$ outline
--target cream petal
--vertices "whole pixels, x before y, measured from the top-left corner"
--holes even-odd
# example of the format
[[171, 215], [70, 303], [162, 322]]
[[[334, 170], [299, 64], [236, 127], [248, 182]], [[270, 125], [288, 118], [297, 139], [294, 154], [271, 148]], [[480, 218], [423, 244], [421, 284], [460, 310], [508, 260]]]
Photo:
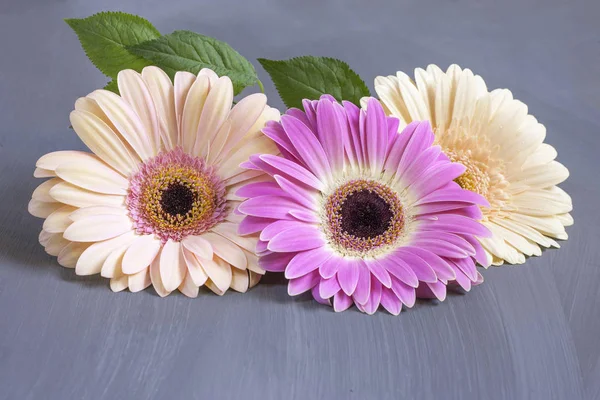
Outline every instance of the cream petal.
[[203, 269], [210, 279], [205, 283], [212, 291], [211, 282], [221, 293], [221, 294], [227, 291], [231, 284], [232, 276], [232, 268], [228, 263], [218, 257], [214, 257], [212, 260], [204, 259], [198, 259]]
[[39, 234], [38, 239], [40, 244], [45, 247], [47, 244], [49, 240], [55, 234], [53, 234], [42, 229]]
[[107, 240], [95, 243], [90, 246], [82, 253], [77, 262], [75, 269], [76, 275], [91, 275], [100, 273], [103, 268], [103, 266], [110, 255], [119, 248], [129, 245], [134, 239], [135, 235], [133, 231], [129, 231], [129, 232]]
[[206, 159], [207, 163], [211, 165], [215, 164], [217, 159], [219, 158], [221, 154], [223, 149], [227, 144], [231, 130], [231, 122], [227, 119], [222, 125], [210, 144], [209, 143]]
[[78, 208], [66, 205], [61, 207], [48, 216], [43, 225], [44, 230], [50, 233], [61, 233], [65, 231], [72, 221], [69, 217], [71, 213], [77, 210]]
[[230, 240], [215, 233], [207, 232], [202, 235], [202, 238], [210, 242], [216, 255], [238, 269], [246, 269], [247, 265], [247, 260], [245, 255], [241, 248]]
[[278, 150], [276, 144], [271, 139], [266, 136], [262, 136], [247, 143], [231, 154], [228, 159], [222, 162], [218, 167], [218, 174], [225, 179], [227, 179], [244, 171], [240, 166], [243, 162], [247, 161], [250, 156], [254, 154], [277, 154]]
[[90, 206], [88, 207], [80, 208], [73, 212], [69, 216], [72, 221], [77, 221], [91, 216], [102, 215], [106, 215], [127, 216], [127, 210], [125, 207], [107, 206]]
[[160, 257], [160, 276], [166, 290], [170, 292], [178, 288], [185, 278], [186, 272], [186, 265], [181, 248], [181, 244], [170, 239], [163, 246]]
[[263, 275], [265, 274], [265, 270], [259, 266], [258, 257], [255, 253], [254, 250], [252, 252], [245, 250], [243, 250], [245, 254], [248, 261], [247, 269], [256, 273]]
[[53, 178], [42, 183], [36, 188], [32, 194], [32, 199], [42, 202], [46, 202], [50, 203], [55, 202], [55, 199], [50, 195], [50, 191], [53, 187], [62, 182], [61, 178]]
[[225, 180], [226, 185], [229, 186], [254, 178], [260, 176], [264, 175], [264, 171], [252, 170], [247, 170]]
[[244, 293], [248, 290], [249, 286], [249, 280], [248, 271], [244, 270], [244, 271], [234, 268], [232, 268], [232, 275], [231, 288], [237, 292]]
[[104, 90], [96, 90], [88, 96], [97, 102], [100, 107], [114, 125], [120, 135], [131, 147], [142, 160], [150, 158], [157, 154], [157, 149], [153, 132], [146, 132], [142, 121], [130, 104], [121, 97], [111, 92]]
[[168, 75], [161, 69], [153, 66], [150, 66], [143, 69], [141, 74], [149, 90], [155, 105], [158, 114], [159, 130], [163, 145], [168, 150], [175, 148], [177, 144], [178, 129], [177, 122], [177, 117], [175, 111], [175, 106], [174, 87]]
[[191, 235], [184, 238], [181, 242], [186, 249], [202, 258], [209, 259], [213, 258], [213, 249], [211, 243], [200, 236]]
[[53, 171], [61, 164], [67, 163], [79, 159], [79, 157], [88, 157], [90, 153], [78, 151], [57, 151], [46, 154], [39, 158], [36, 163], [36, 167], [46, 170]]
[[129, 247], [131, 243], [123, 245], [113, 250], [107, 257], [102, 265], [100, 273], [102, 277], [109, 278], [117, 277], [123, 275], [121, 268], [123, 256]]
[[556, 217], [563, 225], [564, 226], [570, 226], [574, 224], [574, 220], [572, 216], [568, 213], [564, 213], [566, 214], [561, 214], [556, 216]]
[[39, 218], [46, 218], [54, 212], [60, 208], [64, 206], [64, 204], [57, 202], [51, 202], [53, 203], [39, 201], [32, 198], [28, 204], [28, 212], [32, 215]]
[[111, 277], [110, 283], [110, 287], [113, 292], [119, 292], [124, 290], [127, 289], [129, 281], [129, 277], [126, 275], [120, 275], [112, 278]]
[[554, 160], [557, 156], [557, 151], [550, 144], [542, 143], [534, 153], [529, 155], [526, 160], [522, 167], [525, 169], [539, 165], [544, 165]]
[[220, 296], [224, 295], [225, 292], [219, 289], [212, 281], [208, 280], [205, 284], [205, 286], [209, 288], [212, 292]]
[[201, 77], [199, 76], [204, 76], [208, 78], [210, 83], [211, 87], [216, 83], [219, 78], [219, 76], [211, 69], [207, 68], [203, 68], [199, 71], [198, 76]]
[[231, 109], [233, 98], [233, 86], [230, 78], [226, 76], [222, 76], [211, 87], [203, 107], [201, 116], [198, 123], [198, 127], [195, 133], [195, 142], [193, 147], [192, 154], [199, 156], [204, 157], [208, 154], [208, 148], [213, 139], [226, 119]]
[[558, 238], [564, 237], [566, 234], [564, 227], [561, 223], [559, 219], [553, 216], [543, 217], [526, 215], [522, 214], [514, 213], [511, 217], [524, 225], [529, 226], [537, 230], [541, 233], [547, 236]]
[[537, 256], [541, 255], [541, 249], [534, 242], [530, 241], [524, 237], [515, 232], [500, 225], [494, 225], [494, 234], [498, 236], [503, 238], [506, 242], [517, 250], [522, 253], [529, 256], [535, 255]]
[[191, 278], [188, 273], [185, 278], [181, 285], [178, 288], [181, 293], [188, 297], [192, 298], [196, 298], [198, 295], [199, 291], [199, 287], [195, 285], [195, 284]]
[[195, 75], [185, 71], [179, 71], [175, 73], [174, 82], [174, 100], [177, 130], [177, 140], [175, 145], [181, 145], [182, 143], [181, 130], [184, 107], [190, 88], [196, 81], [196, 77]]
[[92, 216], [73, 222], [65, 231], [63, 235], [65, 239], [77, 242], [92, 242], [106, 240], [120, 235], [132, 230], [132, 224], [128, 217], [124, 216], [106, 215], [99, 215], [97, 216]]
[[412, 120], [429, 120], [430, 117], [429, 112], [418, 91], [407, 75], [399, 71], [397, 73], [397, 83], [401, 91], [403, 100]]
[[238, 234], [238, 224], [226, 222], [223, 222], [211, 228], [211, 232], [212, 231], [220, 235], [244, 249], [251, 252], [255, 250], [257, 242], [257, 237], [247, 236], [242, 236]]
[[78, 260], [81, 255], [90, 245], [90, 243], [77, 243], [71, 242], [61, 250], [57, 257], [57, 260], [60, 265], [66, 268], [75, 268]]
[[223, 158], [227, 157], [229, 150], [235, 146], [250, 130], [260, 117], [265, 109], [267, 102], [267, 97], [261, 93], [256, 93], [245, 97], [236, 104], [231, 110], [229, 116], [229, 120], [231, 124], [231, 132], [230, 132], [227, 144], [223, 149], [221, 153]]
[[127, 195], [127, 190], [129, 183], [127, 179], [93, 155], [85, 157], [81, 157], [77, 160], [59, 165], [56, 169], [56, 174], [65, 181], [85, 189], [99, 193], [121, 195]]
[[103, 160], [121, 173], [126, 176], [131, 172], [136, 170], [137, 166], [141, 160], [137, 155], [132, 152], [112, 129], [98, 117], [88, 112], [76, 110], [71, 112], [70, 119], [72, 126], [84, 144]]
[[547, 188], [560, 183], [567, 179], [569, 175], [569, 170], [557, 161], [552, 161], [552, 162], [523, 170], [520, 174], [516, 175], [511, 183], [517, 184], [521, 183], [533, 188]]
[[[190, 88], [186, 98], [182, 113], [179, 143], [187, 153], [192, 153], [198, 129], [198, 125], [202, 114], [205, 103], [209, 94], [210, 86], [208, 78], [203, 76], [197, 78]], [[176, 81], [176, 90], [177, 88], [177, 79]]]
[[128, 276], [128, 285], [131, 292], [138, 292], [143, 290], [147, 288], [151, 284], [151, 280], [148, 266], [141, 271], [135, 274]]
[[523, 224], [516, 220], [505, 218], [495, 218], [490, 221], [512, 231], [524, 237], [545, 247], [550, 247], [552, 244], [548, 239], [537, 230]]
[[195, 254], [183, 247], [183, 251], [184, 259], [186, 263], [188, 271], [186, 279], [188, 277], [193, 280], [194, 284], [198, 287], [204, 285], [208, 277], [204, 270], [203, 270], [199, 261]]
[[515, 206], [519, 213], [535, 216], [547, 216], [566, 213], [572, 210], [572, 206], [570, 197], [563, 198], [549, 190], [532, 189], [516, 195], [512, 197], [511, 205]]
[[35, 168], [33, 175], [36, 178], [43, 178], [56, 177], [56, 174], [51, 170], [40, 168]]
[[147, 268], [154, 260], [157, 256], [162, 246], [162, 242], [153, 235], [140, 235], [142, 236], [137, 236], [126, 252], [122, 262], [122, 272], [128, 275], [135, 274]]
[[125, 202], [125, 197], [120, 195], [110, 195], [93, 192], [84, 189], [66, 182], [61, 182], [53, 187], [50, 191], [50, 195], [57, 201], [76, 207], [85, 207], [105, 205], [106, 206], [123, 206]]
[[44, 246], [46, 252], [50, 255], [54, 256], [58, 256], [65, 247], [71, 243], [71, 242], [67, 240], [60, 234], [52, 234], [52, 236], [48, 238]]
[[157, 110], [150, 91], [141, 74], [130, 69], [119, 71], [117, 79], [120, 95], [124, 99], [137, 115], [142, 124], [143, 130], [141, 133], [144, 137], [146, 142], [152, 147], [153, 154], [157, 154], [161, 146]]
[[160, 261], [161, 257], [156, 257], [150, 266], [150, 275], [152, 284], [155, 290], [160, 297], [164, 297], [168, 295], [172, 291], [167, 291], [164, 286], [162, 280], [160, 276]]
[[252, 271], [249, 271], [249, 288], [251, 288], [257, 285], [260, 281], [262, 277], [262, 274], [259, 274]]

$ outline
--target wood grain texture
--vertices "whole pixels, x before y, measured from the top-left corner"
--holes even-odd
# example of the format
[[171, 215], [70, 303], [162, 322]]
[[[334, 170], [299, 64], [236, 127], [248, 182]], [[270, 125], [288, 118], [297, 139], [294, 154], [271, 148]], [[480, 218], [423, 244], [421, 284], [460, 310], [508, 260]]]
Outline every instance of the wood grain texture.
[[[155, 0], [3, 0], [0, 5], [0, 156], [0, 399], [411, 399], [585, 399], [600, 400], [600, 186], [598, 182], [600, 139], [600, 30], [597, 25], [600, 9], [598, 1], [527, 0], [495, 1], [329, 1]], [[519, 267], [494, 268], [483, 272], [486, 282], [467, 295], [453, 294], [444, 303], [424, 302], [394, 318], [383, 312], [371, 317], [353, 311], [337, 314], [305, 297], [288, 298], [284, 281], [273, 275], [246, 295], [231, 293], [221, 298], [205, 292], [193, 300], [177, 294], [161, 300], [153, 291], [113, 294], [102, 277], [78, 277], [59, 266], [36, 242], [42, 221], [27, 215], [26, 206], [37, 180], [31, 177], [35, 160], [46, 151], [84, 148], [67, 125], [74, 100], [106, 82], [88, 61], [62, 18], [87, 16], [102, 9], [142, 13], [164, 33], [185, 28], [225, 40], [250, 59], [261, 57], [279, 59], [308, 54], [342, 57], [372, 86], [372, 77], [435, 63], [445, 67], [454, 61], [484, 76], [489, 88], [508, 87], [548, 129], [547, 141], [559, 150], [559, 158], [572, 172], [563, 188], [573, 196], [575, 227], [569, 228], [570, 240]], [[265, 85], [272, 105], [282, 108], [272, 84]], [[258, 71], [263, 82], [269, 82], [263, 70]]]

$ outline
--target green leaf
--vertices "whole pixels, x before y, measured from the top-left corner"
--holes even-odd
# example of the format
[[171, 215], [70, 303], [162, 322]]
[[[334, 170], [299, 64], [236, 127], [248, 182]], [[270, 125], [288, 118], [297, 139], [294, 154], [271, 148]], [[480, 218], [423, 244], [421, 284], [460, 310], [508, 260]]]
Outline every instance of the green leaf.
[[196, 74], [203, 68], [210, 68], [220, 76], [225, 75], [229, 76], [233, 82], [235, 94], [239, 94], [244, 88], [258, 83], [258, 78], [255, 70], [251, 63], [226, 43], [207, 36], [188, 31], [176, 31], [171, 34], [163, 36], [158, 39], [126, 47], [130, 52], [148, 60], [168, 73], [172, 78], [176, 71], [186, 71]]
[[125, 47], [138, 44], [161, 36], [157, 29], [145, 19], [135, 15], [118, 12], [102, 12], [83, 19], [65, 19], [66, 23], [75, 31], [87, 56], [98, 69], [109, 77], [116, 78], [119, 71], [130, 68], [139, 71], [146, 66], [151, 65], [148, 61], [127, 51]]
[[303, 99], [317, 99], [324, 94], [330, 94], [339, 101], [346, 100], [360, 106], [360, 99], [365, 96], [370, 96], [370, 92], [362, 79], [344, 62], [337, 59], [325, 57], [304, 56], [281, 61], [262, 59], [257, 59], [269, 74], [286, 106], [301, 108]]
[[113, 79], [113, 80], [110, 81], [103, 89], [114, 92], [114, 93], [119, 94], [118, 85], [117, 86], [117, 81]]

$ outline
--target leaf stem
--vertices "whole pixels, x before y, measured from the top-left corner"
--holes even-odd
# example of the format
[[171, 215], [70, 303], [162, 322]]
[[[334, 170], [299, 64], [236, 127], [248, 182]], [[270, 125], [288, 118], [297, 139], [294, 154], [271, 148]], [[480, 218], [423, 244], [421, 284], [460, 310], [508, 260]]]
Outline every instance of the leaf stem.
[[263, 93], [265, 93], [263, 83], [258, 79], [257, 78], [257, 83], [261, 91], [261, 93], [265, 94]]

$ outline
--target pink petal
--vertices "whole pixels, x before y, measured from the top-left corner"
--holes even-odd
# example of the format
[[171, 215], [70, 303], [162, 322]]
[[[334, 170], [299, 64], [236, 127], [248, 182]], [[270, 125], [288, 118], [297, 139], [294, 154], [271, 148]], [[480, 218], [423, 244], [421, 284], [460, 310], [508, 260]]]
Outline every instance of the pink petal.
[[333, 307], [335, 312], [341, 312], [347, 310], [353, 303], [353, 301], [351, 297], [346, 295], [343, 291], [340, 291], [334, 295]]
[[416, 288], [419, 284], [419, 280], [417, 276], [411, 267], [400, 257], [394, 257], [390, 256], [377, 260], [388, 272], [406, 284], [406, 285], [411, 286]]
[[368, 268], [375, 278], [379, 280], [385, 287], [390, 288], [391, 286], [391, 279], [389, 274], [385, 267], [376, 260], [369, 260], [365, 262], [365, 263]]
[[368, 161], [372, 171], [379, 171], [383, 166], [388, 145], [388, 134], [387, 119], [380, 102], [373, 98], [369, 98], [367, 105], [366, 115], [364, 125], [364, 135], [368, 138], [367, 143]]
[[317, 106], [316, 112], [317, 116], [317, 124], [320, 140], [333, 168], [339, 168], [343, 166], [344, 156], [344, 141], [347, 134], [344, 130], [347, 130], [347, 121], [344, 114], [340, 113], [334, 106], [334, 103], [329, 101], [320, 101]]
[[259, 257], [259, 266], [265, 270], [271, 272], [284, 272], [292, 258], [297, 254], [295, 253], [273, 253], [266, 255]]
[[238, 209], [241, 213], [258, 217], [278, 219], [291, 219], [288, 215], [290, 210], [303, 210], [302, 206], [292, 199], [285, 197], [271, 196], [267, 195], [250, 198], [239, 205]]
[[371, 273], [363, 260], [363, 262], [359, 270], [359, 276], [357, 285], [353, 295], [354, 300], [356, 303], [363, 304], [367, 302], [369, 298], [371, 285]]
[[313, 297], [318, 303], [326, 305], [331, 305], [330, 300], [326, 298], [322, 298], [319, 293], [319, 286], [316, 286], [312, 288], [311, 293]]
[[310, 210], [316, 210], [317, 208], [316, 192], [308, 187], [307, 186], [295, 183], [279, 175], [274, 175], [275, 179], [283, 191], [297, 202], [303, 206]]
[[429, 122], [425, 121], [426, 122], [418, 122], [414, 125], [411, 123], [404, 129], [400, 135], [409, 134], [408, 142], [397, 167], [397, 171], [405, 171], [406, 169], [423, 151], [431, 146], [434, 140], [434, 136], [430, 126]]
[[392, 290], [401, 301], [409, 308], [414, 306], [416, 298], [415, 288], [409, 286], [392, 276]]
[[402, 303], [398, 297], [394, 293], [391, 289], [383, 288], [381, 298], [381, 304], [390, 314], [395, 315], [399, 315], [402, 307]]
[[342, 261], [338, 256], [333, 256], [329, 259], [320, 266], [319, 271], [322, 277], [327, 279], [333, 277], [338, 271], [340, 265]]
[[371, 289], [369, 298], [368, 302], [363, 305], [364, 311], [365, 312], [370, 315], [374, 314], [377, 310], [379, 306], [381, 301], [382, 291], [382, 284], [377, 280], [371, 279]]
[[282, 190], [276, 182], [266, 181], [268, 182], [256, 182], [248, 184], [244, 186], [237, 190], [235, 194], [240, 197], [246, 198], [250, 198], [254, 197], [267, 195], [280, 196], [282, 195]]
[[337, 275], [338, 281], [343, 291], [350, 297], [354, 292], [358, 283], [360, 264], [355, 261], [344, 260], [338, 271]]
[[463, 272], [471, 281], [475, 282], [477, 279], [477, 272], [475, 264], [472, 258], [468, 257], [470, 258], [454, 259], [447, 261], [457, 269]]
[[245, 216], [238, 226], [238, 234], [243, 235], [247, 235], [256, 233], [261, 232], [265, 228], [275, 221], [274, 219], [268, 219], [260, 217], [250, 216]]
[[292, 220], [276, 220], [263, 229], [260, 235], [260, 239], [264, 241], [269, 241], [278, 234], [286, 230], [300, 228], [307, 225], [306, 223], [298, 221]]
[[295, 179], [302, 183], [310, 186], [318, 190], [324, 190], [324, 184], [313, 174], [303, 167], [292, 161], [284, 159], [284, 158], [272, 155], [260, 155], [260, 160], [272, 167], [276, 171], [271, 175], [278, 174], [293, 179]]
[[411, 252], [404, 250], [400, 247], [391, 257], [399, 263], [403, 262], [409, 265], [420, 281], [425, 282], [436, 282], [438, 278], [433, 269], [421, 258], [417, 256]]
[[290, 280], [288, 284], [288, 295], [293, 296], [298, 295], [312, 289], [318, 284], [321, 278], [316, 270], [310, 273], [301, 277]]
[[442, 258], [435, 254], [425, 249], [416, 247], [406, 246], [402, 249], [412, 253], [416, 255], [425, 261], [435, 272], [437, 277], [446, 281], [455, 279], [455, 274], [454, 270], [450, 264]]
[[285, 271], [285, 277], [288, 279], [298, 278], [311, 272], [318, 269], [321, 265], [331, 257], [332, 253], [321, 247], [311, 250], [300, 252], [290, 261]]
[[484, 225], [470, 218], [459, 215], [445, 214], [440, 214], [422, 221], [418, 227], [427, 230], [435, 231], [439, 230], [452, 233], [471, 235], [476, 235], [482, 237], [491, 237], [491, 232]]
[[331, 169], [325, 152], [314, 133], [314, 132], [299, 120], [288, 115], [281, 116], [281, 122], [290, 140], [296, 149], [298, 153], [310, 171], [314, 173], [319, 179], [327, 179], [331, 177]]
[[308, 250], [323, 246], [325, 243], [322, 234], [318, 228], [311, 226], [304, 226], [304, 227], [281, 232], [274, 237], [268, 244], [267, 248], [272, 251], [277, 252], [287, 252]]
[[416, 194], [420, 197], [425, 196], [438, 189], [463, 174], [466, 169], [462, 164], [454, 163], [440, 163], [434, 165], [422, 175], [423, 179], [419, 179], [410, 187], [410, 191]]
[[341, 289], [341, 288], [336, 277], [334, 277], [327, 279], [321, 279], [319, 286], [319, 296], [325, 299], [328, 299], [338, 293]]

